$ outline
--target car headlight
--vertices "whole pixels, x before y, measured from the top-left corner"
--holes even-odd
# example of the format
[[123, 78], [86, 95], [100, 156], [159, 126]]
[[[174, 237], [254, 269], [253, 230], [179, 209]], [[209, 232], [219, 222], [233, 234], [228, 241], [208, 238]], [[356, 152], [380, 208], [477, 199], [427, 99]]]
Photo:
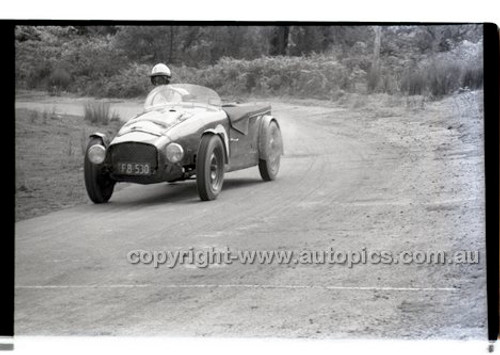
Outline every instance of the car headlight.
[[96, 164], [100, 164], [104, 162], [106, 155], [106, 151], [105, 147], [100, 144], [96, 144], [91, 146], [88, 150], [88, 158], [91, 163]]
[[184, 155], [184, 151], [181, 145], [176, 143], [171, 143], [167, 146], [166, 151], [167, 159], [172, 163], [176, 163], [182, 160], [182, 159]]

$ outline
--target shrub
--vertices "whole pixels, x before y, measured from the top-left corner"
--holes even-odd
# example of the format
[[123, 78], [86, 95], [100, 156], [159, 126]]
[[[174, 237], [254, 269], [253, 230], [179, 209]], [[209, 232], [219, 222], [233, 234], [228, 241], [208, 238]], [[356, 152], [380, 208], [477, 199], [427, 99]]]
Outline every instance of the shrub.
[[379, 90], [380, 84], [382, 80], [380, 73], [380, 71], [374, 68], [369, 71], [369, 73], [367, 79], [367, 86], [368, 92], [372, 93]]
[[64, 90], [70, 85], [71, 81], [71, 76], [65, 69], [61, 68], [56, 68], [50, 75], [48, 79], [49, 91], [57, 94], [62, 90]]
[[52, 67], [49, 61], [42, 60], [29, 69], [25, 76], [26, 78], [26, 84], [27, 88], [31, 89], [35, 88], [46, 87], [47, 85], [47, 79], [50, 75], [52, 71]]
[[462, 88], [481, 89], [483, 82], [482, 49], [481, 43], [474, 44], [465, 41], [460, 45], [450, 51], [437, 54], [429, 58], [423, 59], [416, 64], [411, 62], [411, 69], [407, 69], [401, 77], [400, 84], [401, 90], [408, 95], [428, 95], [437, 98], [451, 94]]
[[407, 71], [402, 77], [400, 81], [400, 86], [402, 91], [408, 95], [421, 95], [425, 92], [427, 85], [425, 76], [422, 71]]
[[483, 85], [483, 78], [484, 74], [482, 68], [473, 65], [469, 65], [463, 70], [463, 74], [461, 78], [461, 87], [466, 87], [470, 89], [481, 89]]
[[430, 94], [435, 97], [441, 97], [447, 94], [450, 94], [457, 90], [460, 86], [460, 73], [462, 68], [457, 64], [453, 62], [433, 62], [427, 70], [428, 85]]
[[[307, 50], [308, 55], [294, 56], [254, 57], [270, 51], [256, 51], [254, 47], [245, 47], [244, 43], [234, 43], [214, 51], [211, 42], [196, 42], [187, 50], [182, 62], [197, 67], [171, 66], [174, 84], [184, 82], [210, 87], [225, 97], [250, 94], [268, 96], [296, 96], [331, 100], [339, 97], [339, 92], [351, 93], [378, 92], [439, 97], [450, 94], [460, 88], [479, 89], [483, 83], [482, 54], [482, 41], [475, 43], [464, 41], [447, 47], [447, 52], [427, 52], [423, 54], [404, 41], [392, 42], [394, 49], [382, 51], [379, 70], [371, 70], [373, 55], [366, 37], [351, 41], [351, 46], [331, 44], [321, 55]], [[47, 89], [54, 93], [64, 90], [94, 97], [144, 97], [152, 87], [147, 75], [151, 69], [153, 50], [137, 50], [142, 46], [148, 45], [147, 41], [137, 44], [137, 39], [149, 35], [151, 31], [165, 32], [159, 28], [121, 28], [118, 37], [100, 35], [90, 36], [77, 36], [77, 29], [72, 27], [48, 26], [32, 28], [20, 26], [16, 30], [16, 88]], [[222, 28], [217, 34], [231, 41], [231, 33], [239, 33], [240, 29], [231, 27], [229, 32]], [[248, 59], [239, 59], [219, 56], [223, 54], [241, 58], [244, 54]], [[160, 45], [156, 54], [164, 52], [166, 46]], [[136, 53], [132, 55], [129, 49], [135, 46]], [[258, 36], [250, 40], [254, 45], [256, 40]], [[167, 37], [158, 40], [165, 42]]]
[[481, 88], [483, 81], [483, 70], [474, 64], [462, 63], [453, 61], [435, 60], [414, 71], [406, 72], [402, 77], [400, 83], [402, 91], [409, 95], [430, 95], [437, 98], [454, 93], [458, 89], [467, 87], [470, 89], [476, 89]]
[[330, 56], [314, 54], [310, 56], [294, 57], [264, 57], [251, 60], [243, 60], [228, 58], [222, 58], [213, 66], [195, 70], [189, 77], [190, 82], [210, 87], [223, 95], [236, 95], [252, 93], [258, 95], [284, 95], [330, 99], [340, 89], [347, 90], [353, 87], [353, 78], [358, 77], [359, 72], [350, 72], [346, 67]]

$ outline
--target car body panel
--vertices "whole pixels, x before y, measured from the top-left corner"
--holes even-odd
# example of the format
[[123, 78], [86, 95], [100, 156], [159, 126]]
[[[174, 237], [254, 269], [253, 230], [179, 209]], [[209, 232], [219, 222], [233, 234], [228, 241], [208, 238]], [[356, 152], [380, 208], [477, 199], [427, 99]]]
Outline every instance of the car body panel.
[[258, 148], [259, 128], [263, 115], [270, 112], [271, 108], [269, 104], [246, 103], [248, 104], [237, 104], [227, 105], [223, 107], [229, 118], [231, 128], [230, 131], [231, 153], [231, 170], [238, 170], [257, 165], [259, 157]]
[[253, 117], [248, 119], [247, 118], [248, 123], [247, 134], [243, 134], [239, 131], [233, 128], [230, 129], [231, 154], [230, 156], [231, 166], [230, 171], [242, 169], [253, 166], [258, 164], [258, 127], [259, 117]]

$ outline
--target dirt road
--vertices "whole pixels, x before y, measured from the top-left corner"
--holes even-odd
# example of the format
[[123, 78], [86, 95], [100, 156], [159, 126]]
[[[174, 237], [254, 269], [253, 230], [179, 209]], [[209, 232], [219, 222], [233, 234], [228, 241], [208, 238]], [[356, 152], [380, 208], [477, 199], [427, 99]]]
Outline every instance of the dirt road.
[[[320, 338], [486, 338], [486, 297], [484, 235], [484, 186], [481, 118], [466, 116], [453, 108], [455, 100], [429, 105], [422, 111], [394, 110], [390, 111], [273, 103], [273, 111], [281, 124], [286, 152], [277, 181], [262, 183], [256, 168], [228, 174], [218, 201], [199, 202], [194, 181], [171, 185], [129, 186], [117, 192], [107, 205], [88, 204], [16, 223], [16, 281], [15, 330], [17, 335], [137, 335], [297, 337]], [[129, 264], [126, 257], [131, 250], [186, 250], [192, 248], [198, 249], [215, 247], [239, 250], [309, 250], [370, 251], [479, 250], [479, 263], [473, 265], [359, 264], [352, 267], [336, 264], [213, 265], [206, 268], [184, 265], [173, 268]]]

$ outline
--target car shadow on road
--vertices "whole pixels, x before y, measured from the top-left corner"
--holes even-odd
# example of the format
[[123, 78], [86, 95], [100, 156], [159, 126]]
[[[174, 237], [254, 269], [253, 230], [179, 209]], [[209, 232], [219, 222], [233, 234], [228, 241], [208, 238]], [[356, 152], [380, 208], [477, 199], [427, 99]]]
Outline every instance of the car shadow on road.
[[237, 189], [245, 190], [246, 191], [247, 190], [242, 188], [261, 184], [265, 183], [261, 180], [263, 179], [253, 178], [230, 178], [224, 180], [223, 188], [222, 189], [221, 194], [228, 190]]
[[[184, 204], [188, 204], [201, 203], [197, 190], [196, 182], [193, 178], [192, 180], [178, 182], [166, 184], [159, 184], [147, 186], [133, 185], [131, 187], [123, 189], [120, 193], [111, 198], [109, 205], [115, 207], [127, 205], [154, 205], [171, 203]], [[251, 186], [265, 183], [261, 179], [253, 178], [230, 178], [225, 179], [221, 193], [219, 197], [223, 196], [225, 192], [237, 190], [241, 190], [241, 193], [248, 193]]]

